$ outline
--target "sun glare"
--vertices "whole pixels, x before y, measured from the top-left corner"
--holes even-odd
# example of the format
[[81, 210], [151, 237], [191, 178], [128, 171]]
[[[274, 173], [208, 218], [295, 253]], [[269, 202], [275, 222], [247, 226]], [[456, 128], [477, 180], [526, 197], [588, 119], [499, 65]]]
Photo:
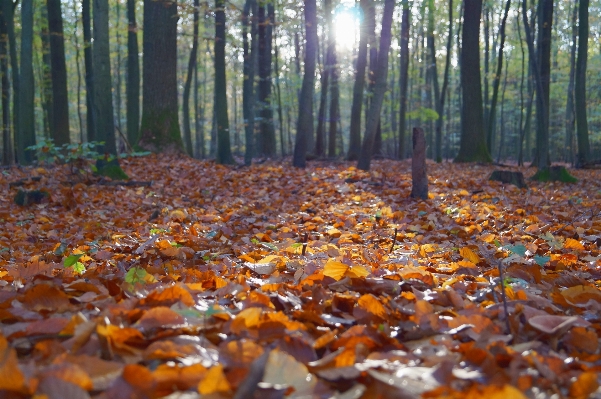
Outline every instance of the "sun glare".
[[338, 50], [352, 50], [356, 42], [359, 25], [359, 16], [354, 8], [347, 7], [343, 7], [336, 10], [334, 18], [334, 25], [336, 40], [338, 46]]

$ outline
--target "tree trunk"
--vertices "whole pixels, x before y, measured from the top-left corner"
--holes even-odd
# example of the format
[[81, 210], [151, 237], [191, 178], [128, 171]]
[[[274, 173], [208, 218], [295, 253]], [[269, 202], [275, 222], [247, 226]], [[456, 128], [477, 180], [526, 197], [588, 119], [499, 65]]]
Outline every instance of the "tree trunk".
[[550, 165], [549, 152], [549, 115], [550, 93], [551, 41], [553, 8], [553, 0], [540, 0], [538, 7], [538, 17], [537, 60], [538, 69], [535, 68], [535, 79], [539, 82], [537, 83], [538, 89], [536, 98], [537, 112], [536, 157], [536, 165], [539, 170], [547, 169]]
[[[483, 94], [484, 105], [483, 108], [483, 115], [485, 134], [487, 134], [486, 127], [488, 126], [490, 106], [489, 101], [489, 84], [490, 56], [491, 53], [490, 48], [490, 12], [489, 5], [483, 2], [484, 26], [483, 30], [484, 34], [484, 59]], [[489, 154], [492, 154], [493, 149], [493, 137], [486, 135], [486, 143]]]
[[[75, 59], [77, 78], [76, 103], [78, 121], [79, 125], [80, 137], [80, 142], [85, 142], [84, 129], [84, 125], [82, 113], [81, 108], [81, 97], [82, 87], [81, 82], [82, 82], [80, 61], [81, 55], [79, 41], [79, 36], [77, 26], [79, 19], [77, 19], [73, 33], [73, 41], [75, 49]], [[73, 15], [77, 15], [77, 6], [76, 2], [72, 2], [72, 9]]]
[[299, 107], [296, 138], [293, 159], [293, 167], [304, 168], [306, 165], [306, 155], [310, 138], [313, 134], [313, 99], [315, 75], [317, 32], [317, 19], [316, 0], [304, 0], [305, 10], [304, 9], [306, 34], [305, 53], [305, 67], [299, 102]]
[[188, 67], [183, 96], [183, 124], [185, 148], [189, 156], [194, 157], [194, 150], [192, 142], [192, 138], [190, 116], [190, 110], [189, 101], [193, 75], [196, 68], [198, 42], [199, 24], [199, 16], [200, 0], [194, 0], [193, 25], [193, 38], [192, 47], [188, 64]]
[[[363, 102], [363, 96], [365, 84], [365, 72], [367, 65], [367, 41], [368, 31], [367, 16], [361, 20], [359, 45], [355, 73], [355, 79], [353, 89], [353, 97], [351, 109], [350, 134], [349, 141], [349, 148], [347, 160], [354, 161], [358, 159], [361, 147], [361, 118]], [[369, 0], [360, 0], [360, 6], [365, 16], [370, 9], [368, 4]]]
[[565, 121], [566, 133], [564, 145], [565, 151], [565, 159], [573, 165], [575, 161], [574, 156], [574, 135], [575, 119], [574, 96], [575, 77], [576, 67], [576, 54], [578, 30], [577, 24], [578, 14], [578, 4], [579, 0], [574, 0], [572, 8], [572, 21], [571, 19], [572, 34], [571, 38], [572, 42], [570, 53], [570, 62], [569, 81], [567, 90], [566, 113]]
[[108, 0], [93, 0], [93, 10], [94, 38], [92, 52], [93, 52], [94, 72], [94, 110], [96, 126], [97, 140], [105, 143], [102, 147], [101, 152], [112, 154], [117, 154], [115, 138], [115, 132], [111, 85], [110, 51], [109, 38], [109, 17]]
[[127, 71], [126, 93], [127, 105], [126, 103], [127, 123], [127, 137], [130, 144], [134, 145], [137, 141], [139, 137], [140, 109], [140, 80], [138, 38], [138, 29], [135, 12], [136, 8], [136, 0], [127, 0], [128, 32], [128, 42]]
[[276, 152], [276, 145], [275, 132], [273, 122], [273, 111], [271, 101], [271, 95], [272, 81], [271, 77], [272, 61], [271, 51], [272, 47], [272, 32], [274, 13], [274, 8], [272, 2], [266, 3], [260, 0], [258, 10], [258, 54], [258, 70], [259, 74], [258, 93], [258, 100], [260, 120], [259, 139], [258, 149], [261, 155], [268, 157], [274, 156]]
[[[449, 31], [447, 39], [445, 68], [444, 73], [442, 90], [438, 96], [437, 105], [437, 112], [439, 116], [436, 122], [436, 152], [435, 156], [437, 162], [442, 162], [442, 131], [443, 119], [446, 95], [448, 87], [449, 73], [451, 58], [452, 47], [453, 29], [453, 0], [449, 0]], [[434, 52], [431, 56], [434, 58]], [[434, 50], [434, 46], [432, 46], [432, 50]], [[435, 89], [436, 92], [437, 83]]]
[[155, 152], [182, 152], [182, 142], [178, 120], [177, 73], [177, 5], [175, 1], [165, 0], [144, 0], [144, 25], [153, 29], [144, 29], [143, 36], [143, 105], [139, 145], [143, 149]]
[[14, 158], [12, 141], [10, 135], [10, 92], [8, 60], [8, 34], [4, 12], [2, 7], [0, 7], [0, 74], [2, 114], [2, 128], [3, 150], [3, 165], [10, 165], [14, 163]]
[[412, 188], [411, 197], [426, 200], [428, 199], [428, 183], [426, 161], [426, 142], [423, 129], [419, 128], [414, 128], [413, 131], [412, 141], [413, 145], [412, 160]]
[[226, 27], [225, 4], [225, 0], [216, 0], [215, 5], [215, 31], [214, 54], [215, 85], [214, 88], [215, 94], [214, 105], [215, 121], [217, 129], [217, 143], [216, 162], [222, 164], [230, 164], [234, 161], [231, 153], [227, 98], [226, 68], [225, 61]]
[[462, 108], [462, 129], [459, 153], [454, 162], [481, 162], [488, 163], [492, 160], [487, 148], [483, 119], [483, 108], [480, 71], [479, 36], [480, 18], [483, 0], [464, 0], [464, 19], [462, 31], [462, 46], [460, 58], [461, 62], [460, 67], [463, 103]]
[[430, 75], [434, 93], [434, 105], [438, 116], [435, 122], [434, 152], [433, 157], [437, 162], [442, 162], [442, 132], [443, 110], [441, 107], [441, 102], [444, 103], [444, 96], [441, 95], [438, 78], [434, 33], [434, 15], [435, 9], [434, 4], [434, 0], [429, 0], [428, 4], [428, 27], [427, 42], [430, 52], [429, 56], [430, 60]]
[[54, 144], [59, 146], [70, 142], [69, 112], [67, 82], [67, 75], [64, 42], [63, 24], [61, 6], [61, 0], [47, 0], [48, 17], [48, 21], [50, 37], [51, 61], [51, 68], [53, 99], [53, 124], [51, 127], [51, 135], [54, 140]]
[[394, 11], [394, 0], [385, 0], [382, 22], [382, 26], [378, 54], [377, 66], [375, 72], [375, 81], [374, 90], [366, 123], [365, 133], [357, 168], [364, 170], [369, 170], [374, 147], [375, 137], [380, 121], [380, 115], [383, 99], [386, 91], [388, 67], [388, 58], [391, 41], [391, 33], [392, 15]]
[[82, 19], [84, 43], [84, 58], [85, 72], [86, 94], [86, 105], [87, 113], [86, 117], [87, 125], [87, 137], [88, 141], [94, 141], [96, 140], [93, 105], [94, 100], [93, 75], [92, 42], [91, 23], [90, 0], [82, 0]]
[[[325, 137], [326, 115], [327, 111], [326, 109], [328, 93], [330, 72], [330, 66], [328, 63], [330, 59], [327, 54], [329, 50], [322, 51], [322, 58], [323, 62], [322, 67], [320, 90], [320, 100], [318, 112], [318, 118], [316, 131], [315, 148], [315, 154], [318, 158], [324, 156], [325, 152], [326, 136]], [[324, 0], [323, 4], [326, 23], [326, 27], [331, 27], [331, 0]], [[328, 46], [322, 45], [323, 49]], [[323, 36], [326, 36], [325, 31]]]
[[[255, 68], [257, 56], [257, 39], [256, 35], [257, 29], [257, 14], [256, 16], [257, 7], [256, 0], [246, 0], [243, 12], [242, 22], [243, 48], [243, 73], [244, 77], [243, 86], [243, 114], [245, 130], [245, 140], [246, 144], [245, 153], [245, 165], [251, 165], [254, 154], [254, 124], [255, 120], [254, 99], [254, 94]], [[250, 39], [251, 43], [249, 46], [248, 32], [249, 24], [251, 26]], [[252, 20], [249, 22], [250, 16], [252, 11]]]
[[[503, 61], [505, 38], [506, 22], [510, 8], [511, 0], [507, 0], [500, 28], [499, 37], [500, 35], [500, 44], [497, 59], [497, 66], [493, 82], [493, 91], [490, 106], [487, 130], [487, 135], [489, 138], [489, 143], [492, 144], [493, 140], [496, 112], [496, 108], [500, 83], [501, 78]], [[492, 148], [488, 148], [492, 151]]]
[[275, 83], [275, 86], [277, 94], [278, 114], [279, 128], [280, 144], [281, 152], [282, 156], [286, 156], [285, 141], [284, 127], [282, 102], [281, 93], [280, 77], [279, 56], [279, 47], [277, 44], [276, 28], [274, 25], [274, 41], [275, 45], [274, 50]]
[[405, 139], [406, 125], [408, 82], [409, 56], [409, 42], [410, 20], [410, 8], [408, 0], [402, 0], [403, 9], [401, 26], [400, 47], [401, 56], [400, 65], [400, 75], [399, 79], [400, 87], [400, 99], [399, 122], [399, 150], [398, 155], [401, 160], [405, 157], [405, 147], [406, 137]]
[[[19, 87], [20, 80], [19, 75], [19, 65], [17, 55], [17, 46], [16, 42], [14, 20], [16, 4], [11, 0], [3, 0], [2, 4], [3, 12], [8, 38], [8, 47], [10, 58], [13, 99], [13, 141], [17, 146], [17, 157], [20, 151], [19, 148], [21, 140], [19, 136], [20, 131], [19, 124], [19, 108], [21, 91]], [[21, 159], [18, 156], [17, 161], [21, 163]]]
[[336, 41], [335, 34], [332, 22], [333, 17], [331, 11], [326, 15], [326, 19], [328, 26], [328, 36], [327, 63], [329, 70], [329, 74], [331, 78], [330, 87], [330, 98], [329, 121], [328, 148], [328, 155], [331, 159], [336, 156], [336, 144], [338, 133], [338, 125], [340, 117], [339, 99], [338, 71], [336, 49]]
[[29, 164], [34, 160], [34, 155], [33, 151], [26, 150], [27, 147], [35, 145], [36, 140], [35, 135], [34, 92], [33, 51], [33, 0], [23, 0], [21, 7], [21, 59], [20, 82], [19, 86], [21, 93], [20, 93], [19, 116], [20, 120], [18, 125], [20, 130], [18, 134], [18, 159], [21, 164]]
[[587, 116], [586, 91], [586, 76], [588, 47], [589, 25], [588, 17], [589, 11], [589, 0], [580, 0], [579, 9], [578, 53], [576, 68], [575, 85], [575, 98], [576, 120], [578, 148], [576, 166], [581, 167], [588, 162], [590, 149]]

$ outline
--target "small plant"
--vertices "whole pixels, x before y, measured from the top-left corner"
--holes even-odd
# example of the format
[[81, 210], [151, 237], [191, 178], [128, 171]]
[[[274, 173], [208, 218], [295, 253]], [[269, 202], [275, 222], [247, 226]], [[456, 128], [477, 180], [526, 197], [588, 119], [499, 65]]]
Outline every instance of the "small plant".
[[60, 152], [60, 148], [56, 147], [52, 139], [43, 139], [33, 146], [27, 147], [25, 150], [34, 151], [38, 162], [45, 164], [56, 163], [62, 158], [62, 154]]

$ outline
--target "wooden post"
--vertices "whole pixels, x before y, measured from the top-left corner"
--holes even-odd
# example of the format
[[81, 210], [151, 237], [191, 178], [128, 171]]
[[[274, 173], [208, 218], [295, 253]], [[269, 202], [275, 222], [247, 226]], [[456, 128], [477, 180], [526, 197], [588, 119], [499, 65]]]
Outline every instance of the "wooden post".
[[419, 198], [423, 200], [428, 199], [428, 183], [426, 163], [426, 143], [424, 133], [422, 128], [415, 127], [413, 130], [413, 134], [412, 138], [413, 144], [412, 167], [412, 187], [411, 198]]

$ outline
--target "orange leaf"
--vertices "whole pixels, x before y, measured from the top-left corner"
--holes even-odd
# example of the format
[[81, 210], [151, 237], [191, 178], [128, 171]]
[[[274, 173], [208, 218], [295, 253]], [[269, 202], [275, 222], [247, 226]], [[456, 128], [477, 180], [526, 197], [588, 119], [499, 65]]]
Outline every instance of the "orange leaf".
[[13, 391], [23, 391], [25, 386], [25, 379], [19, 368], [16, 352], [13, 348], [10, 348], [6, 339], [3, 335], [0, 334], [0, 390]]
[[370, 294], [366, 294], [361, 296], [358, 301], [358, 305], [378, 317], [385, 318], [387, 314], [385, 307], [381, 303], [376, 297]]
[[227, 380], [223, 371], [223, 366], [220, 364], [215, 366], [208, 370], [208, 371], [198, 385], [198, 390], [200, 394], [205, 395], [210, 395], [216, 393], [226, 393], [232, 390], [229, 383]]
[[588, 371], [582, 373], [571, 386], [569, 391], [571, 397], [580, 398], [587, 398], [600, 387], [597, 378], [598, 378], [597, 374], [593, 372]]
[[601, 291], [595, 287], [579, 285], [577, 286], [571, 287], [561, 292], [561, 295], [565, 298], [567, 302], [573, 305], [583, 305], [587, 304], [591, 300], [601, 302]]
[[356, 265], [349, 267], [349, 268], [345, 274], [345, 276], [353, 278], [359, 278], [368, 276], [370, 273], [365, 267], [357, 265]]
[[580, 251], [584, 251], [585, 249], [583, 245], [578, 241], [574, 239], [570, 238], [567, 238], [564, 243], [564, 248], [568, 249], [572, 249]]
[[339, 261], [333, 259], [329, 259], [326, 264], [323, 272], [324, 276], [330, 277], [337, 281], [339, 281], [345, 274], [349, 268], [349, 266]]
[[480, 258], [479, 257], [473, 250], [468, 247], [462, 247], [459, 252], [460, 254], [463, 258], [476, 264], [480, 262]]

